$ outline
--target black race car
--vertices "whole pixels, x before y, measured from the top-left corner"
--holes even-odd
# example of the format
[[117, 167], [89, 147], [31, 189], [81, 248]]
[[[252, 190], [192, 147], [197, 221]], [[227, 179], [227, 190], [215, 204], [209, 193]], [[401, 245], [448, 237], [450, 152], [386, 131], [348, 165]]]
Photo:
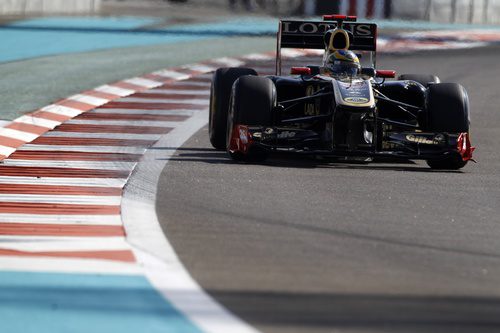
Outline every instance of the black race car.
[[[366, 160], [379, 158], [423, 159], [433, 169], [461, 169], [472, 157], [473, 149], [469, 137], [469, 102], [467, 93], [461, 85], [454, 83], [443, 83], [434, 75], [408, 74], [399, 76], [398, 80], [386, 80], [396, 77], [395, 71], [375, 70], [377, 24], [356, 22], [355, 16], [328, 15], [321, 21], [279, 21], [276, 75], [261, 77], [251, 68], [220, 68], [214, 73], [211, 90], [209, 129], [211, 143], [217, 149], [226, 149], [233, 160], [256, 161], [265, 159], [273, 151], [291, 151], [299, 153], [345, 158], [362, 158]], [[361, 67], [353, 73], [329, 71], [325, 66], [292, 67], [290, 76], [281, 76], [281, 48], [325, 49], [325, 57], [336, 52], [343, 54], [355, 51], [370, 65]]]

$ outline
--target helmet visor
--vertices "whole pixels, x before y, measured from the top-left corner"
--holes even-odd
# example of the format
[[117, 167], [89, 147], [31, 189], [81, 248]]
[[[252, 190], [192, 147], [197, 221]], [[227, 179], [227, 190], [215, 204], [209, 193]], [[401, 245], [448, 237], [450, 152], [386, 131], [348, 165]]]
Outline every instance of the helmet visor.
[[359, 64], [340, 61], [334, 61], [333, 64], [329, 64], [328, 69], [333, 73], [337, 75], [341, 75], [354, 76], [358, 74], [359, 70]]

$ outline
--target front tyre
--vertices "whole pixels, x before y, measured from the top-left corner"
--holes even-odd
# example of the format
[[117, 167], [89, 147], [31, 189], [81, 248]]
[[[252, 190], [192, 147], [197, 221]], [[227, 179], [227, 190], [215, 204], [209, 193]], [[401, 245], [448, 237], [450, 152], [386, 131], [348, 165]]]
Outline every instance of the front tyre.
[[219, 68], [214, 73], [211, 86], [209, 120], [209, 135], [210, 141], [213, 147], [220, 150], [224, 150], [226, 147], [227, 120], [229, 108], [229, 101], [233, 84], [239, 77], [247, 75], [258, 75], [255, 70], [248, 68]]
[[[427, 107], [427, 126], [426, 130], [433, 132], [443, 132], [456, 134], [465, 133], [469, 133], [470, 120], [469, 115], [469, 101], [467, 93], [464, 87], [455, 83], [443, 83], [439, 84], [430, 85], [427, 91], [426, 101]], [[455, 154], [450, 154], [447, 158], [436, 160], [428, 160], [427, 163], [432, 169], [442, 169], [457, 170], [464, 167], [467, 163], [458, 152]]]
[[252, 76], [242, 76], [234, 83], [231, 99], [231, 103], [228, 117], [227, 134], [227, 150], [231, 158], [238, 161], [263, 161], [267, 156], [267, 151], [257, 146], [253, 145], [253, 139], [248, 129], [249, 126], [265, 127], [272, 126], [272, 113], [277, 101], [275, 84], [268, 78]]

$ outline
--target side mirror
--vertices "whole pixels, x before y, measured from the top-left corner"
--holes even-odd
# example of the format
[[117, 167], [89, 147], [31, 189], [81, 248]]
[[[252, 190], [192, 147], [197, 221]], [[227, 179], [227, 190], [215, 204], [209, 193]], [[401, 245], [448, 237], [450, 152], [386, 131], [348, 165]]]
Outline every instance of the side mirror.
[[376, 77], [385, 78], [395, 78], [396, 76], [396, 71], [392, 70], [376, 70]]
[[361, 73], [359, 73], [363, 76], [374, 77], [376, 76], [376, 72], [374, 68], [370, 67], [365, 67], [361, 68]]

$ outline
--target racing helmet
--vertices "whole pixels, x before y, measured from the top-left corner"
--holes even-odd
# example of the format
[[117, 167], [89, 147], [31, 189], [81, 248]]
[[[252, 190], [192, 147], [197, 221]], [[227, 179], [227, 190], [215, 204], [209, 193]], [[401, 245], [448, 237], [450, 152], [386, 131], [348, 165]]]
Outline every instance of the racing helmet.
[[347, 50], [337, 50], [327, 54], [324, 61], [324, 67], [333, 74], [340, 75], [344, 75], [353, 76], [357, 75], [360, 71], [361, 67], [360, 62], [358, 58], [354, 52]]

